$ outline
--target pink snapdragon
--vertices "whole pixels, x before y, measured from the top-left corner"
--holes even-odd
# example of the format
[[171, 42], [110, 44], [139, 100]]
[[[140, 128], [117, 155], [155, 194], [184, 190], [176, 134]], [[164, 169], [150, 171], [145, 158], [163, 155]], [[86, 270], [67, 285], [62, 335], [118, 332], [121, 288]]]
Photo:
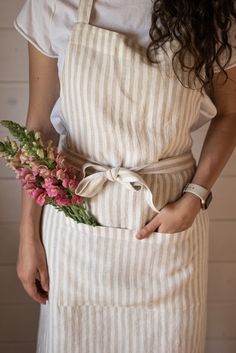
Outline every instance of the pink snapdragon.
[[23, 179], [27, 176], [25, 175], [31, 174], [31, 170], [29, 168], [23, 167], [22, 167], [15, 169], [16, 180], [17, 179]]
[[72, 204], [72, 202], [71, 197], [70, 197], [64, 193], [60, 193], [62, 194], [56, 196], [54, 200], [58, 205], [63, 206], [68, 206]]
[[37, 163], [39, 162], [33, 161], [29, 163], [31, 164], [30, 165], [32, 169], [32, 171], [34, 175], [38, 175], [44, 178], [49, 177], [51, 175], [51, 171], [47, 166]]
[[83, 199], [81, 196], [77, 195], [73, 195], [71, 199], [71, 203], [73, 204], [80, 203], [84, 200]]
[[32, 198], [36, 200], [37, 203], [41, 206], [43, 206], [46, 202], [46, 198], [47, 194], [46, 191], [41, 188], [36, 188], [32, 190], [30, 194], [31, 194]]

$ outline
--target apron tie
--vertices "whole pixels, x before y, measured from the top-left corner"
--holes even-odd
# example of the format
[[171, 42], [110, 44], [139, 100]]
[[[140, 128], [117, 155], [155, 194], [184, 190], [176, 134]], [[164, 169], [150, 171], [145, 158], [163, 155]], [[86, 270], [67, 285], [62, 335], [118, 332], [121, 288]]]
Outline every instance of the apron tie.
[[[85, 163], [82, 167], [82, 173], [83, 177], [79, 184], [75, 190], [75, 194], [84, 197], [90, 198], [94, 196], [101, 191], [104, 185], [108, 180], [114, 182], [118, 182], [125, 186], [127, 189], [138, 192], [144, 191], [144, 195], [146, 200], [149, 205], [154, 211], [158, 213], [160, 212], [155, 206], [153, 202], [153, 196], [151, 191], [146, 183], [142, 177], [138, 174], [126, 168], [120, 166], [111, 168], [97, 164], [93, 163]], [[86, 169], [90, 167], [96, 170], [96, 172], [87, 176], [86, 175]]]
[[[98, 163], [97, 161], [89, 160], [88, 159], [67, 147], [65, 143], [62, 140], [61, 150], [70, 164], [82, 174], [82, 177], [78, 185], [75, 190], [75, 194], [87, 198], [91, 198], [100, 192], [103, 188], [106, 182], [118, 182], [129, 190], [137, 192], [143, 192], [146, 201], [151, 208], [157, 213], [161, 212], [155, 206], [153, 202], [153, 195], [147, 184], [140, 174], [153, 174], [174, 173], [185, 170], [189, 168], [196, 168], [196, 161], [191, 150], [188, 151], [180, 155], [170, 157], [139, 166], [130, 167], [130, 168], [123, 167], [119, 165], [114, 167]], [[92, 168], [96, 171], [90, 173], [88, 169]]]

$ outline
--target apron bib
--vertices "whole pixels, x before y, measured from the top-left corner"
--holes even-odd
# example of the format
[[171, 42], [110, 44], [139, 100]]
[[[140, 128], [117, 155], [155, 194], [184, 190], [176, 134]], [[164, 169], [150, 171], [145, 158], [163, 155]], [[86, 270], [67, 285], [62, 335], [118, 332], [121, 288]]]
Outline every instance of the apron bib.
[[[161, 52], [159, 65], [151, 64], [146, 57], [146, 50], [126, 35], [91, 25], [89, 21], [93, 4], [93, 0], [81, 0], [78, 11], [78, 20], [73, 29], [67, 48], [61, 80], [61, 106], [64, 126], [68, 132], [60, 147], [70, 162], [81, 171], [83, 179], [83, 190], [89, 210], [102, 225], [94, 227], [84, 224], [78, 224], [49, 205], [44, 206], [42, 217], [42, 237], [47, 257], [50, 281], [49, 299], [46, 305], [41, 305], [37, 347], [37, 353], [203, 353], [205, 344], [209, 217], [207, 211], [200, 210], [191, 227], [184, 231], [173, 233], [153, 232], [151, 236], [142, 240], [136, 239], [135, 233], [169, 202], [177, 200], [181, 195], [183, 187], [191, 180], [196, 169], [196, 162], [191, 153], [192, 142], [190, 129], [199, 111], [201, 96], [199, 89], [194, 90], [183, 87], [172, 70], [170, 44], [166, 44], [167, 56]], [[95, 168], [90, 177], [86, 176], [85, 163]], [[135, 190], [133, 181], [140, 186]]]

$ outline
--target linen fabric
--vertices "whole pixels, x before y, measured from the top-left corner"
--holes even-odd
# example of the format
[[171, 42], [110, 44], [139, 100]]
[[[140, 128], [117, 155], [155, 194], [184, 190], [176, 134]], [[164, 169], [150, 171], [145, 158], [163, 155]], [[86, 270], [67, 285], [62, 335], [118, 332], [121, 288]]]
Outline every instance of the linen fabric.
[[[77, 223], [49, 205], [44, 207], [42, 217], [42, 240], [44, 244], [48, 263], [50, 283], [49, 298], [46, 306], [41, 305], [37, 347], [37, 353], [157, 353], [203, 353], [205, 344], [208, 247], [209, 235], [209, 216], [207, 210], [200, 210], [191, 226], [184, 231], [173, 233], [153, 232], [147, 239], [139, 240], [135, 237], [136, 231], [155, 216], [157, 212], [148, 204], [144, 191], [129, 190], [115, 179], [106, 181], [97, 195], [86, 198], [88, 208], [101, 225], [95, 227], [85, 224]], [[180, 157], [185, 154], [191, 155], [192, 140], [190, 134], [190, 127], [198, 114], [201, 103], [201, 95], [197, 83], [195, 89], [184, 88], [174, 74], [171, 63], [172, 47], [166, 44], [167, 56], [161, 53], [161, 66], [150, 64], [145, 55], [145, 49], [133, 39], [123, 34], [91, 25], [89, 21], [93, 0], [81, 0], [78, 10], [78, 18], [67, 47], [61, 78], [61, 99], [62, 119], [68, 133], [60, 145], [69, 160], [82, 171], [84, 160], [112, 169], [119, 166], [137, 172], [141, 166], [159, 166], [172, 158], [178, 157], [168, 170], [163, 168], [163, 173], [141, 174], [152, 195], [154, 205], [159, 210], [169, 202], [177, 200], [181, 195], [184, 185], [191, 180], [196, 169], [196, 162], [192, 155], [190, 164], [186, 165]]]
[[[16, 30], [36, 47], [40, 51], [45, 55], [58, 59], [58, 70], [60, 75], [63, 68], [66, 48], [73, 27], [77, 18], [77, 9], [81, 0], [27, 0], [15, 19], [14, 24]], [[125, 34], [134, 39], [142, 46], [146, 48], [150, 41], [149, 32], [151, 24], [152, 0], [141, 0], [137, 1], [131, 0], [96, 0], [91, 11], [90, 23], [95, 26]], [[196, 117], [191, 127], [191, 131], [195, 131], [215, 117], [217, 112], [215, 106], [205, 91], [201, 101], [199, 113]], [[54, 107], [51, 113], [51, 123], [59, 134], [66, 134], [66, 129], [62, 122], [61, 111], [60, 97]], [[227, 69], [236, 66], [236, 48], [233, 48], [232, 58], [227, 65]], [[230, 31], [230, 42], [235, 45], [236, 22]], [[214, 63], [214, 71], [218, 72], [218, 67]], [[222, 55], [222, 62], [224, 62], [224, 55]]]

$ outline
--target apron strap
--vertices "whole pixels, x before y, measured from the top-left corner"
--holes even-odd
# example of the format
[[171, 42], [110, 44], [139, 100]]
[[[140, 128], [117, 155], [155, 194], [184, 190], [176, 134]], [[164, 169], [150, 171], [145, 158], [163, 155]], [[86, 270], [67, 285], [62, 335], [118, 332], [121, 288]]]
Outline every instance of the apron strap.
[[78, 5], [77, 21], [78, 23], [82, 23], [89, 24], [91, 14], [93, 6], [93, 0], [80, 0], [79, 7]]

